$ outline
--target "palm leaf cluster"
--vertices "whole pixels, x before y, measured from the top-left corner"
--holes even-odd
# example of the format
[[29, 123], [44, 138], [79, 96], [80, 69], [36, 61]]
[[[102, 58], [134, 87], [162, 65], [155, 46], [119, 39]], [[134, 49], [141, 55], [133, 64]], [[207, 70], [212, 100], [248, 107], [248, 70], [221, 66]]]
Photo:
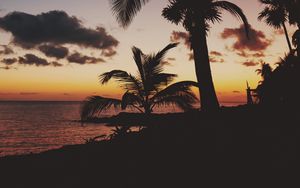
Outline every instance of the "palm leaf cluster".
[[192, 91], [191, 86], [197, 86], [197, 83], [192, 81], [184, 81], [175, 83], [170, 85], [171, 83], [177, 75], [168, 73], [164, 73], [163, 63], [166, 53], [171, 49], [177, 46], [177, 43], [173, 43], [168, 45], [162, 50], [155, 54], [145, 55], [139, 48], [133, 47], [132, 50], [134, 60], [138, 70], [138, 74], [134, 75], [122, 70], [114, 70], [104, 73], [99, 76], [100, 82], [102, 85], [107, 83], [114, 78], [125, 91], [121, 99], [106, 98], [99, 96], [91, 96], [84, 101], [81, 111], [81, 119], [86, 120], [92, 117], [97, 116], [103, 111], [112, 108], [110, 107], [120, 108], [124, 110], [130, 107], [134, 108], [143, 113], [151, 113], [155, 107], [158, 107], [164, 105], [175, 105], [185, 111], [192, 109], [194, 104], [198, 99]]
[[209, 23], [215, 24], [214, 23], [223, 21], [221, 15], [223, 10], [224, 10], [230, 13], [235, 17], [241, 20], [245, 23], [246, 27], [245, 28], [247, 34], [249, 30], [248, 22], [246, 17], [243, 12], [241, 8], [234, 4], [230, 2], [226, 1], [204, 0], [199, 1], [189, 0], [169, 0], [169, 5], [163, 9], [162, 16], [173, 23], [178, 24], [182, 23], [186, 30], [190, 31], [196, 26], [194, 25], [200, 24], [207, 32], [210, 28]]
[[296, 106], [297, 108], [300, 103], [300, 97], [299, 99], [300, 93], [299, 85], [300, 77], [300, 62], [298, 58], [295, 54], [291, 53], [282, 58], [281, 58], [279, 63], [277, 63], [277, 67], [273, 70], [269, 64], [265, 63], [262, 64], [262, 68], [257, 71], [258, 73], [262, 75], [263, 80], [260, 83], [257, 88], [257, 95], [259, 99], [259, 103], [263, 105], [268, 105], [274, 107], [277, 105], [282, 105], [290, 107]]

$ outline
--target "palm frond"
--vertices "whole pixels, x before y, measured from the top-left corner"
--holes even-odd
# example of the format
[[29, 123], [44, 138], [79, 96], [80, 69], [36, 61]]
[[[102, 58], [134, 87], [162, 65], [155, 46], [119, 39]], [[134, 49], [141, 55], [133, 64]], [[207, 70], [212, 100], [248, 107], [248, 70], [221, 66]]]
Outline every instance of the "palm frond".
[[198, 100], [194, 93], [191, 91], [191, 87], [196, 86], [194, 87], [198, 87], [198, 83], [191, 81], [181, 81], [183, 82], [178, 82], [173, 84], [169, 86], [163, 90], [157, 93], [151, 98], [151, 102], [153, 106], [152, 108], [155, 106], [163, 104], [168, 104], [173, 103], [175, 104], [184, 110], [185, 110], [185, 107], [192, 106], [192, 104], [196, 103]]
[[116, 79], [119, 83], [120, 81], [121, 87], [122, 87], [127, 90], [129, 90], [138, 93], [143, 91], [143, 85], [139, 79], [138, 79], [134, 76], [130, 74], [125, 71], [119, 70], [112, 70], [114, 71], [107, 72], [100, 75], [99, 77], [101, 84], [105, 84], [106, 83], [111, 79]]
[[242, 21], [244, 24], [246, 34], [249, 38], [249, 29], [250, 27], [247, 18], [243, 12], [243, 10], [238, 6], [233, 3], [226, 1], [216, 1], [212, 3], [212, 7], [215, 7], [223, 9], [227, 11], [237, 18], [242, 20]]
[[181, 5], [179, 1], [170, 1], [170, 3], [167, 7], [163, 9], [162, 14], [162, 16], [168, 20], [169, 21], [176, 24], [177, 25], [181, 22], [182, 22], [185, 16], [185, 11]]
[[99, 81], [100, 79], [101, 84], [105, 84], [111, 80], [112, 78], [116, 79], [121, 80], [127, 79], [129, 76], [129, 75], [126, 71], [120, 70], [115, 70], [108, 72], [104, 73], [99, 76]]
[[138, 48], [137, 47], [133, 47], [132, 49], [133, 55], [133, 57], [138, 69], [142, 82], [145, 82], [145, 74], [143, 65], [144, 63], [144, 59], [143, 57], [145, 56], [142, 51]]
[[126, 106], [132, 106], [137, 109], [141, 112], [144, 112], [138, 107], [141, 106], [143, 103], [143, 99], [137, 95], [133, 93], [131, 93], [128, 91], [123, 95], [121, 105], [121, 109], [124, 110], [128, 107]]
[[193, 103], [194, 105], [197, 101], [193, 99], [193, 98], [188, 95], [175, 95], [173, 96], [167, 96], [164, 98], [155, 102], [153, 106], [153, 108], [156, 107], [165, 106], [174, 105], [178, 107], [184, 111], [187, 111], [193, 109]]
[[109, 98], [105, 98], [100, 96], [92, 96], [90, 97], [89, 97], [84, 101], [82, 106], [81, 109], [81, 120], [84, 121], [95, 116], [96, 114], [100, 114], [103, 111], [108, 109], [112, 107], [118, 108], [121, 104], [121, 100]]
[[131, 23], [135, 15], [141, 10], [142, 6], [142, 5], [146, 4], [149, 0], [110, 0], [111, 5], [113, 13], [116, 15], [117, 22], [123, 27], [125, 28], [126, 27]]
[[176, 74], [162, 73], [154, 75], [150, 81], [151, 83], [149, 85], [153, 86], [150, 88], [149, 89], [156, 92], [161, 90], [161, 88], [166, 86], [170, 84], [177, 76]]
[[145, 76], [147, 77], [152, 75], [161, 73], [163, 70], [163, 66], [162, 61], [167, 52], [171, 49], [176, 47], [179, 44], [177, 43], [170, 43], [172, 44], [168, 44], [164, 49], [160, 51], [156, 54], [152, 54], [145, 57], [145, 61], [144, 66]]
[[283, 23], [287, 21], [287, 16], [283, 8], [278, 9], [267, 7], [265, 7], [263, 11], [260, 12], [258, 18], [260, 21], [263, 20], [264, 20], [266, 24], [277, 29], [281, 28]]

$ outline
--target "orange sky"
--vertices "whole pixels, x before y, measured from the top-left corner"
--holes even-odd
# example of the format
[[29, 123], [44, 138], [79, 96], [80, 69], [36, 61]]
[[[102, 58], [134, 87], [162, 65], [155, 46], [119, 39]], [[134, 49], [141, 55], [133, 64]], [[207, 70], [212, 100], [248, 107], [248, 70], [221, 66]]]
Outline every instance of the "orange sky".
[[[155, 52], [166, 46], [170, 41], [172, 31], [184, 31], [183, 27], [170, 24], [160, 16], [162, 8], [166, 5], [167, 1], [152, 0], [138, 15], [128, 29], [124, 30], [118, 26], [110, 11], [108, 1], [98, 0], [88, 0], [84, 1], [74, 0], [71, 5], [69, 0], [54, 0], [50, 1], [42, 0], [0, 0], [0, 18], [13, 11], [19, 11], [35, 15], [52, 10], [61, 10], [80, 19], [85, 27], [89, 28], [104, 27], [108, 33], [118, 40], [119, 44], [116, 49], [117, 55], [105, 59], [106, 63], [80, 65], [61, 60], [62, 67], [23, 65], [12, 65], [9, 70], [4, 70], [5, 64], [0, 64], [0, 100], [81, 100], [90, 95], [98, 95], [114, 97], [119, 97], [122, 92], [118, 85], [112, 82], [102, 87], [98, 81], [98, 74], [115, 69], [123, 69], [132, 73], [136, 73], [136, 68], [132, 59], [131, 46], [136, 46], [140, 48], [146, 53]], [[225, 28], [236, 29], [240, 27], [240, 22], [228, 14], [224, 14], [223, 23], [213, 25], [208, 36], [209, 50], [219, 52], [223, 55], [217, 59], [218, 63], [212, 63], [212, 70], [216, 89], [220, 101], [245, 101], [245, 95], [246, 79], [252, 87], [256, 86], [260, 78], [255, 72], [258, 66], [247, 67], [242, 63], [258, 63], [261, 59], [274, 65], [288, 50], [284, 36], [279, 34], [265, 24], [257, 21], [257, 16], [262, 7], [257, 0], [231, 0], [242, 7], [255, 31], [262, 32], [266, 37], [262, 39], [271, 43], [259, 52], [265, 53], [263, 57], [250, 56], [245, 58], [238, 55], [238, 50], [229, 50], [238, 40], [234, 37], [225, 38], [220, 37]], [[180, 75], [177, 80], [195, 80], [194, 67], [193, 63], [187, 59], [189, 51], [181, 39], [181, 44], [175, 49], [171, 50], [167, 57], [176, 59], [166, 66], [166, 71]], [[0, 54], [1, 59], [22, 56], [27, 53], [32, 53], [49, 61], [54, 60], [35, 50], [25, 50], [11, 44], [13, 35], [0, 29], [0, 45], [10, 45], [14, 50], [14, 54], [6, 55]], [[100, 52], [95, 49], [63, 45], [73, 51], [79, 51], [83, 54], [90, 56], [101, 56]], [[293, 34], [294, 28], [289, 27], [289, 31]], [[255, 53], [253, 51], [246, 49], [246, 53]], [[252, 49], [256, 47], [254, 43]], [[220, 63], [221, 59], [225, 62]]]

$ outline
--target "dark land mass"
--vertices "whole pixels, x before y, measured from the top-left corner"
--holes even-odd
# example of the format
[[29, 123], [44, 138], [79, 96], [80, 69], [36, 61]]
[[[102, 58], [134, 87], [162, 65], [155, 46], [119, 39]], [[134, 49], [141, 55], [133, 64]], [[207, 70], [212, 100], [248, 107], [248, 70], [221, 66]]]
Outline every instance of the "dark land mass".
[[299, 109], [287, 110], [280, 106], [272, 108], [245, 107], [227, 108], [215, 113], [193, 112], [177, 114], [154, 115], [150, 117], [134, 114], [121, 114], [111, 119], [103, 119], [97, 121], [105, 121], [111, 124], [136, 125], [143, 125], [148, 127], [138, 132], [131, 132], [115, 134], [112, 139], [80, 145], [66, 146], [60, 149], [29, 155], [4, 157], [0, 159], [0, 183], [6, 188], [86, 188], [91, 187], [120, 188], [201, 187], [265, 187], [299, 187], [299, 134], [300, 116]]

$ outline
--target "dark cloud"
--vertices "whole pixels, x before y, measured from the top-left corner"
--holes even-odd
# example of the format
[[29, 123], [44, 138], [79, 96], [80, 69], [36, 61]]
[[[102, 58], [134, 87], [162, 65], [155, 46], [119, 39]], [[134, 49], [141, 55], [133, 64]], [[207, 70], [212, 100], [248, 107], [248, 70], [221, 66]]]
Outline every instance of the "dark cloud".
[[21, 92], [18, 94], [23, 95], [37, 95], [41, 93], [33, 92]]
[[0, 55], [9, 55], [14, 53], [14, 52], [9, 46], [5, 45], [0, 45], [0, 46], [2, 49], [0, 51]]
[[104, 62], [106, 61], [101, 58], [97, 58], [84, 55], [81, 54], [77, 52], [74, 53], [67, 58], [70, 63], [84, 64], [95, 64], [99, 63]]
[[242, 93], [239, 91], [233, 91], [233, 93]]
[[190, 49], [191, 44], [190, 43], [190, 37], [188, 33], [186, 32], [177, 31], [173, 31], [171, 35], [170, 40], [172, 42], [177, 42], [184, 41], [184, 44]]
[[263, 51], [265, 50], [272, 44], [273, 40], [267, 38], [263, 31], [256, 30], [250, 26], [249, 35], [249, 40], [245, 34], [245, 30], [243, 25], [242, 25], [238, 28], [227, 28], [222, 32], [221, 37], [223, 39], [233, 38], [237, 40], [234, 43], [231, 48], [233, 50], [237, 50], [241, 52], [246, 51], [244, 50], [251, 51]]
[[1, 62], [8, 66], [13, 64], [17, 62], [19, 60], [16, 58], [5, 58], [1, 60]]
[[259, 63], [257, 62], [251, 61], [247, 61], [241, 64], [247, 67], [251, 67], [259, 65]]
[[50, 43], [62, 45], [63, 44], [72, 44], [81, 46], [94, 48], [103, 50], [108, 49], [112, 49], [116, 47], [119, 43], [117, 39], [107, 33], [105, 29], [101, 27], [94, 29], [84, 27], [82, 23], [79, 19], [74, 16], [70, 16], [66, 13], [62, 11], [49, 11], [51, 12], [42, 13], [37, 15], [33, 15], [21, 12], [13, 12], [8, 14], [0, 19], [0, 28], [8, 32], [12, 33], [13, 37], [13, 43], [20, 46], [24, 48], [32, 48], [45, 43]]
[[27, 54], [23, 57], [19, 57], [19, 64], [28, 65], [43, 66], [48, 66], [52, 63], [50, 63], [45, 59], [35, 56], [37, 55], [31, 54]]
[[60, 63], [59, 63], [55, 61], [50, 63], [52, 64], [51, 65], [55, 67], [62, 67], [64, 65]]
[[53, 57], [57, 59], [61, 59], [66, 57], [67, 56], [69, 52], [68, 48], [62, 47], [64, 46], [59, 46], [58, 44], [58, 46], [48, 44], [42, 45], [37, 48], [47, 56], [49, 57]]
[[43, 58], [41, 58], [33, 54], [27, 54], [23, 57], [19, 57], [18, 62], [20, 64], [24, 65], [39, 66], [37, 67], [42, 66], [50, 66], [59, 67], [64, 66], [58, 62], [55, 61], [51, 62], [50, 62]]

